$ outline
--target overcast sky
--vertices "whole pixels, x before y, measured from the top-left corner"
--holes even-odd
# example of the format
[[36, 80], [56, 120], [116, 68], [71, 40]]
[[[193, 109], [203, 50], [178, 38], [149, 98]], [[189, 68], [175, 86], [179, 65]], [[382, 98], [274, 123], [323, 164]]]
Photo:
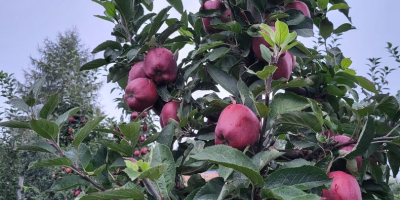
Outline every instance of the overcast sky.
[[[15, 74], [18, 80], [23, 81], [23, 69], [29, 68], [29, 56], [37, 57], [37, 47], [42, 44], [45, 38], [55, 39], [56, 34], [76, 26], [82, 41], [88, 48], [92, 49], [105, 40], [115, 39], [110, 35], [114, 24], [95, 17], [92, 15], [101, 15], [104, 10], [100, 5], [89, 0], [19, 0], [3, 2], [0, 11], [0, 69]], [[360, 75], [366, 76], [368, 68], [366, 59], [372, 57], [383, 57], [382, 64], [392, 67], [399, 66], [389, 55], [386, 49], [386, 42], [391, 42], [396, 46], [400, 45], [398, 16], [400, 1], [396, 0], [389, 0], [378, 3], [374, 1], [348, 1], [351, 8], [350, 13], [353, 24], [357, 29], [344, 33], [341, 48], [346, 57], [350, 57], [353, 62], [352, 67]], [[102, 98], [100, 102], [108, 115], [119, 117], [120, 112], [115, 109], [116, 104], [112, 102], [113, 96], [109, 95], [110, 89], [115, 86], [111, 84], [105, 84], [101, 91]], [[399, 70], [388, 77], [392, 94], [396, 94], [400, 87]], [[197, 12], [200, 5], [197, 0], [183, 0], [186, 11]], [[340, 13], [333, 13], [327, 16], [337, 26], [347, 21]], [[154, 12], [168, 5], [166, 0], [154, 0]], [[180, 18], [175, 10], [170, 10], [171, 17]], [[312, 43], [299, 38], [306, 46], [311, 47]], [[0, 108], [5, 99], [0, 99]], [[102, 57], [101, 53], [95, 57]]]

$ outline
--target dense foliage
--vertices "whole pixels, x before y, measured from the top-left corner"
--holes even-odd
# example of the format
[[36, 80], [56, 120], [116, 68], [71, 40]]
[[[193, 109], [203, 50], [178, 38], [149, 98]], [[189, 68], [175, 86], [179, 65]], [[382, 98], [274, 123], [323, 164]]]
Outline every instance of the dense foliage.
[[[399, 101], [393, 96], [380, 92], [387, 82], [378, 82], [373, 69], [373, 82], [357, 74], [351, 67], [352, 61], [343, 54], [336, 43], [337, 37], [354, 28], [349, 17], [349, 5], [343, 0], [294, 1], [290, 0], [229, 0], [213, 2], [200, 1], [199, 12], [189, 13], [183, 8], [182, 0], [167, 0], [171, 5], [157, 12], [152, 12], [154, 0], [93, 0], [105, 8], [104, 15], [97, 17], [116, 24], [111, 34], [117, 37], [115, 41], [105, 41], [95, 48], [92, 53], [104, 52], [104, 58], [92, 60], [81, 66], [81, 71], [94, 70], [105, 65], [108, 70], [107, 81], [118, 83], [120, 91], [125, 91], [125, 95], [114, 97], [126, 114], [153, 112], [161, 116], [161, 132], [145, 131], [142, 122], [150, 119], [137, 117], [115, 129], [94, 129], [97, 131], [114, 134], [116, 138], [109, 138], [86, 144], [82, 143], [92, 130], [103, 120], [104, 116], [95, 116], [75, 132], [71, 148], [61, 149], [56, 139], [63, 133], [59, 130], [79, 110], [74, 108], [55, 118], [52, 113], [60, 102], [54, 95], [43, 105], [38, 116], [30, 115], [29, 120], [1, 122], [4, 127], [31, 129], [45, 139], [48, 143], [23, 147], [23, 149], [51, 153], [54, 158], [30, 163], [29, 169], [48, 166], [71, 168], [72, 172], [61, 179], [57, 179], [49, 190], [73, 190], [78, 199], [306, 199], [317, 199], [339, 195], [356, 199], [394, 199], [388, 184], [390, 176], [397, 176], [400, 165]], [[348, 18], [349, 23], [334, 25], [327, 16], [327, 12], [342, 12]], [[317, 48], [306, 48], [300, 41], [302, 37], [313, 37], [316, 31], [319, 35]], [[144, 75], [128, 82], [129, 72], [142, 60]], [[205, 171], [216, 170], [220, 176], [207, 181], [203, 177]], [[180, 13], [181, 18], [169, 18], [168, 12], [173, 8]], [[21, 101], [20, 108], [29, 108], [33, 106], [29, 100]], [[241, 107], [236, 113], [220, 114], [233, 107]], [[332, 183], [333, 189], [341, 184], [340, 194], [328, 191]], [[219, 97], [221, 88], [230, 95], [223, 98]], [[191, 49], [186, 56], [181, 49], [189, 45]], [[249, 139], [254, 133], [254, 129], [258, 135], [255, 143]], [[229, 125], [234, 123], [239, 131], [233, 132]], [[259, 127], [245, 127], [258, 121]], [[340, 173], [341, 180], [329, 179]], [[39, 97], [38, 89], [33, 89], [33, 96]], [[392, 51], [397, 56], [397, 46]], [[289, 64], [282, 66], [285, 58]], [[365, 95], [359, 95], [359, 87]], [[293, 4], [304, 5], [301, 9]], [[100, 147], [92, 150], [91, 145]], [[220, 130], [224, 130], [222, 140]]]

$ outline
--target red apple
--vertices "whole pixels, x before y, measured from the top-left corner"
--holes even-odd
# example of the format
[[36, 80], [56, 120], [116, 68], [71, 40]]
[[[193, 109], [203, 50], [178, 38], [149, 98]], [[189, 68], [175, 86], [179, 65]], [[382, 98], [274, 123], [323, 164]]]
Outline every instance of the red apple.
[[141, 135], [138, 140], [138, 142], [144, 142], [146, 140], [146, 136], [145, 135]]
[[61, 170], [65, 170], [65, 167], [63, 166], [62, 165]]
[[286, 52], [286, 54], [278, 59], [277, 66], [278, 67], [274, 73], [273, 75], [273, 79], [276, 80], [283, 78], [288, 79], [289, 79], [292, 72], [293, 66], [291, 54], [288, 52]]
[[74, 194], [75, 197], [80, 196], [78, 195], [82, 192], [80, 190], [76, 190]]
[[68, 127], [68, 133], [71, 134], [73, 133], [73, 129], [70, 127]]
[[[206, 1], [203, 5], [203, 9], [206, 10], [218, 10], [216, 9], [222, 10], [223, 7], [224, 9], [224, 5], [222, 1], [216, 0], [218, 1]], [[215, 18], [212, 17], [208, 17], [206, 18], [202, 18], [203, 26], [206, 33], [210, 34], [215, 33], [221, 31], [214, 28], [215, 27], [210, 26], [211, 20]], [[220, 17], [221, 21], [223, 20]], [[230, 13], [225, 13], [228, 14]], [[226, 20], [228, 19], [223, 19]]]
[[75, 121], [75, 118], [72, 116], [67, 120], [71, 123]]
[[299, 1], [295, 1], [291, 3], [286, 5], [285, 7], [285, 11], [291, 9], [299, 10], [302, 11], [303, 15], [310, 18], [311, 17], [310, 12], [308, 6], [303, 2]]
[[255, 114], [247, 107], [243, 105], [239, 104], [234, 104], [226, 107], [222, 112], [219, 117], [215, 131], [215, 144], [225, 144], [237, 149], [242, 150], [248, 145], [252, 145], [258, 140], [260, 132], [260, 124], [259, 120]]
[[73, 139], [75, 138], [71, 137], [69, 139], [71, 142], [75, 140]]
[[168, 121], [170, 118], [175, 120], [179, 122], [181, 122], [180, 121], [177, 115], [178, 109], [180, 102], [178, 101], [171, 101], [164, 105], [164, 106], [162, 109], [160, 117], [160, 124], [162, 128], [166, 126], [168, 123]]
[[134, 156], [139, 156], [140, 154], [140, 152], [137, 148], [134, 153]]
[[143, 69], [147, 76], [157, 83], [167, 82], [171, 82], [175, 80], [178, 72], [177, 63], [173, 54], [171, 51], [165, 48], [161, 47], [157, 47], [148, 51], [147, 55], [145, 56], [144, 65]]
[[332, 184], [330, 188], [330, 190], [323, 189], [322, 194], [322, 198], [328, 200], [362, 200], [361, 191], [358, 183], [356, 179], [352, 176], [348, 174], [341, 171], [337, 171], [329, 173], [329, 177], [332, 178], [333, 176]]
[[135, 111], [135, 113], [134, 111], [131, 115], [131, 121], [134, 121], [139, 115], [139, 113]]
[[[263, 44], [267, 47], [271, 47], [271, 45], [264, 39], [265, 38], [261, 36], [259, 37], [253, 37], [252, 40], [252, 48], [254, 52], [254, 53], [258, 59], [265, 61], [265, 60], [262, 56], [261, 52], [260, 45]], [[274, 32], [275, 31], [275, 27], [271, 26], [271, 28]]]
[[148, 151], [146, 147], [143, 147], [140, 152], [143, 156], [144, 155], [147, 154], [147, 150]]
[[128, 105], [130, 109], [136, 111], [141, 112], [147, 108], [151, 106], [157, 101], [158, 97], [157, 91], [154, 82], [149, 79], [145, 78], [138, 78], [134, 80], [130, 82], [129, 82], [125, 89], [125, 101]]
[[148, 113], [146, 112], [145, 112], [140, 116], [143, 118], [147, 117]]
[[52, 178], [55, 178], [57, 176], [54, 174], [52, 174]]
[[147, 131], [147, 125], [143, 125], [142, 129], [143, 131]]
[[221, 18], [220, 16], [220, 20], [223, 22], [227, 22], [226, 23], [231, 21], [232, 16], [232, 12], [231, 9], [228, 9], [223, 12]]
[[141, 61], [139, 62], [134, 65], [133, 66], [130, 71], [128, 77], [128, 83], [133, 80], [137, 78], [148, 78], [146, 74], [143, 69], [144, 63], [144, 61]]
[[66, 168], [65, 172], [66, 170], [66, 173], [71, 173], [72, 171], [72, 169], [70, 168]]

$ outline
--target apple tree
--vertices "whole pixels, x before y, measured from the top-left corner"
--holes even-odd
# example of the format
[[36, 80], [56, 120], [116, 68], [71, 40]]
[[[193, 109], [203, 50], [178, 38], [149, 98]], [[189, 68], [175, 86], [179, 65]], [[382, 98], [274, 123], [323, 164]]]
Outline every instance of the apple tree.
[[[127, 116], [136, 113], [129, 123], [119, 125], [118, 130], [96, 129], [104, 132], [125, 135], [120, 139], [107, 139], [96, 143], [97, 151], [87, 151], [81, 143], [90, 131], [102, 121], [102, 116], [94, 117], [76, 132], [71, 148], [77, 153], [68, 156], [54, 141], [59, 133], [59, 126], [74, 114], [72, 109], [53, 122], [47, 119], [57, 101], [49, 101], [44, 105], [45, 115], [22, 122], [1, 122], [3, 126], [31, 129], [48, 140], [49, 145], [30, 149], [45, 151], [55, 154], [53, 159], [31, 163], [30, 168], [49, 166], [62, 166], [71, 168], [74, 174], [54, 183], [52, 190], [66, 190], [80, 186], [77, 199], [310, 199], [394, 199], [388, 185], [389, 176], [397, 176], [400, 166], [399, 103], [395, 97], [378, 91], [373, 82], [357, 74], [351, 66], [352, 62], [335, 44], [336, 36], [354, 29], [349, 16], [350, 6], [343, 0], [294, 1], [290, 0], [229, 0], [199, 1], [197, 13], [186, 12], [181, 0], [168, 0], [169, 6], [153, 12], [153, 6], [159, 0], [93, 0], [105, 9], [104, 15], [95, 16], [115, 24], [111, 34], [116, 38], [99, 44], [91, 53], [103, 52], [104, 58], [96, 59], [83, 65], [80, 70], [92, 70], [104, 66], [108, 69], [107, 82], [117, 83], [122, 95], [114, 97]], [[142, 116], [149, 112], [160, 116], [161, 131], [152, 131], [144, 136], [141, 128]], [[328, 12], [341, 12], [349, 21], [343, 24], [333, 24], [327, 16]], [[302, 38], [312, 37], [318, 32], [318, 46], [307, 47], [301, 43]], [[218, 176], [207, 181], [202, 177], [211, 171], [217, 171]], [[169, 14], [173, 8], [180, 16], [172, 19]]]

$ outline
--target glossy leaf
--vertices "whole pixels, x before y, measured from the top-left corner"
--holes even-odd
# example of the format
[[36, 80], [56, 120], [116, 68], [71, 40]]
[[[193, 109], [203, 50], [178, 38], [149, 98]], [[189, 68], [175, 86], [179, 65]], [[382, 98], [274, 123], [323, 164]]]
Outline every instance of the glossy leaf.
[[86, 123], [85, 126], [78, 130], [79, 131], [75, 134], [75, 138], [72, 144], [75, 148], [75, 149], [79, 149], [78, 148], [80, 144], [83, 140], [104, 118], [105, 117], [95, 117], [94, 119]]
[[43, 119], [35, 120], [34, 118], [32, 121], [31, 119], [30, 125], [31, 129], [41, 136], [47, 139], [55, 139], [58, 134], [60, 130], [57, 124], [53, 122]]
[[43, 119], [47, 119], [48, 117], [54, 110], [57, 106], [59, 101], [59, 97], [58, 93], [55, 93], [55, 94], [51, 96], [47, 102], [42, 108], [40, 111], [39, 116]]

